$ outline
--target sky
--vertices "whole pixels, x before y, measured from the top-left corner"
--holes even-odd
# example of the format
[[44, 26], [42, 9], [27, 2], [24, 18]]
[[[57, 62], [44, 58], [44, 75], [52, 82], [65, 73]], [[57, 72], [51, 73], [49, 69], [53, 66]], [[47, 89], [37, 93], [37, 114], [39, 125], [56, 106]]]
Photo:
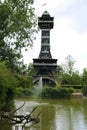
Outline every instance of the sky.
[[[57, 59], [59, 59], [58, 60], [57, 64], [60, 65], [64, 63], [65, 62], [65, 58], [69, 55], [71, 55], [75, 61], [75, 65], [74, 66], [75, 70], [80, 70], [78, 71], [82, 72], [83, 68], [87, 68], [87, 0], [34, 0], [35, 13], [39, 18], [46, 9], [53, 18], [54, 16], [54, 28], [51, 30], [50, 39], [51, 52], [52, 58]], [[33, 49], [29, 49], [29, 51], [24, 54], [24, 63], [27, 64], [31, 63], [34, 61], [31, 59], [36, 58], [38, 58], [40, 52], [41, 46], [41, 33], [40, 30], [36, 36], [36, 39], [32, 48]], [[42, 5], [46, 2], [45, 6]]]

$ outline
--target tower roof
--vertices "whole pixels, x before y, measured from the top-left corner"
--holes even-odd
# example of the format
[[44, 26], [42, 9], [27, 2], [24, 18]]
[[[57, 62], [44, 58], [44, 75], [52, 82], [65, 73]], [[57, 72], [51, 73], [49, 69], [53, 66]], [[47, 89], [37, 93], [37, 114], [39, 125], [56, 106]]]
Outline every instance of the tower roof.
[[42, 15], [42, 17], [50, 17], [50, 13], [49, 15], [48, 11], [44, 11]]

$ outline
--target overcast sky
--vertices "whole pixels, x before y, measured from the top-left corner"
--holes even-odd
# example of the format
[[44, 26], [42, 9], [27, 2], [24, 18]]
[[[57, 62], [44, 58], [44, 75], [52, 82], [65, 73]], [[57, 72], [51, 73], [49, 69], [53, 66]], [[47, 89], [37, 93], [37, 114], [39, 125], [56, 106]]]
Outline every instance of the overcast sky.
[[[51, 49], [51, 53], [53, 58], [58, 60], [57, 64], [59, 65], [63, 63], [64, 63], [65, 56], [66, 57], [70, 54], [74, 59], [76, 61], [75, 65], [75, 69], [79, 70], [81, 72], [83, 68], [87, 68], [87, 0], [35, 0], [34, 4], [35, 10], [35, 12], [37, 16], [41, 16], [44, 11], [47, 10], [54, 19], [54, 27], [51, 31], [50, 43]], [[34, 41], [34, 45], [32, 50], [29, 50], [29, 52], [25, 53], [24, 58], [25, 65], [26, 64], [32, 63], [32, 59], [34, 58], [38, 58], [40, 50], [41, 44], [41, 36], [40, 32], [39, 32], [36, 37], [38, 38]], [[41, 6], [45, 3], [48, 3], [44, 6]]]

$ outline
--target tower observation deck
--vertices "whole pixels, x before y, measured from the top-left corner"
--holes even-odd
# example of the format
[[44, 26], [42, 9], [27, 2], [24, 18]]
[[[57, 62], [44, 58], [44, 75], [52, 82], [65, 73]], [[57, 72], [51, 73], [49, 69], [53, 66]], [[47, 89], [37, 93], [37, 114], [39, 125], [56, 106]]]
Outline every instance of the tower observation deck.
[[53, 59], [50, 51], [50, 30], [53, 29], [54, 21], [54, 17], [51, 17], [49, 13], [46, 10], [42, 15], [41, 17], [38, 17], [38, 25], [41, 30], [41, 49], [39, 55], [40, 56], [36, 59], [33, 59], [33, 64], [35, 72], [34, 76], [34, 80], [38, 78], [38, 77], [42, 77], [43, 81], [43, 85], [44, 84], [48, 85], [47, 84], [51, 85], [52, 84], [54, 75], [52, 75], [56, 73], [57, 63], [57, 59]]

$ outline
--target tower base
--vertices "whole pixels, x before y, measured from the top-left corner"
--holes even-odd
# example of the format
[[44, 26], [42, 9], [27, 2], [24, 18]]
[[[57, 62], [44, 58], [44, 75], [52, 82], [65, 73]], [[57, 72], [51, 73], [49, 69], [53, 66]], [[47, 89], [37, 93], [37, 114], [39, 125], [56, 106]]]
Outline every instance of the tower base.
[[33, 80], [34, 84], [38, 84], [38, 82], [41, 76], [42, 78], [43, 86], [54, 86], [55, 84], [55, 75], [57, 67], [57, 59], [33, 59], [33, 65], [35, 72], [34, 73]]

